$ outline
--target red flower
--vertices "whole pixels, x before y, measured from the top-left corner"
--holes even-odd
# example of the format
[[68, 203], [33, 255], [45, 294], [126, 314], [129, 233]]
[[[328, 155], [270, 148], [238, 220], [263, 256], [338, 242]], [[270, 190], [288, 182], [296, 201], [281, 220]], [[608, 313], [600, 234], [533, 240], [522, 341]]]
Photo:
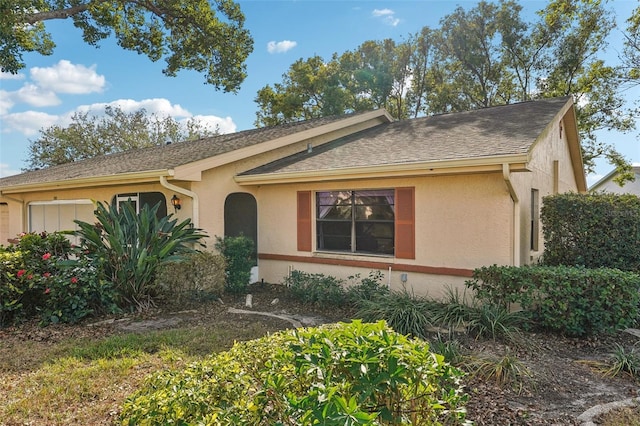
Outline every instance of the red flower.
[[44, 293], [47, 294], [51, 293], [50, 292], [50, 288], [46, 288]]
[[33, 274], [29, 274], [27, 277], [27, 279], [32, 279], [33, 278]]
[[78, 283], [78, 278], [76, 277], [72, 277], [71, 279], [71, 283], [75, 284]]
[[22, 269], [17, 272], [17, 277], [19, 278], [23, 276], [26, 272], [24, 269]]
[[49, 253], [45, 253], [44, 255], [43, 253], [42, 259], [44, 260], [48, 260], [51, 256], [51, 254]]
[[47, 278], [51, 276], [51, 273], [50, 272], [46, 272], [42, 275], [46, 278]]

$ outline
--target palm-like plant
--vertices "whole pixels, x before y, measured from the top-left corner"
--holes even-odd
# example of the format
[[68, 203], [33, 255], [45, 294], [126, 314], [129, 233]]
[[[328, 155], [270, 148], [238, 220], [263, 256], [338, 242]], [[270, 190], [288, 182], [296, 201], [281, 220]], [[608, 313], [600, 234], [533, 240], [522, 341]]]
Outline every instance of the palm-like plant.
[[185, 254], [196, 251], [195, 247], [200, 241], [207, 234], [192, 226], [190, 219], [179, 222], [170, 215], [162, 218], [157, 217], [158, 203], [154, 207], [142, 206], [140, 213], [136, 213], [132, 203], [123, 203], [119, 206], [115, 201], [110, 205], [97, 202], [95, 214], [98, 223], [94, 224], [76, 220], [80, 230], [75, 233], [80, 236], [84, 250], [91, 256], [102, 258], [106, 277], [113, 283], [121, 298], [120, 304], [140, 309], [153, 303], [155, 292], [154, 278], [157, 266], [167, 261], [180, 261]]

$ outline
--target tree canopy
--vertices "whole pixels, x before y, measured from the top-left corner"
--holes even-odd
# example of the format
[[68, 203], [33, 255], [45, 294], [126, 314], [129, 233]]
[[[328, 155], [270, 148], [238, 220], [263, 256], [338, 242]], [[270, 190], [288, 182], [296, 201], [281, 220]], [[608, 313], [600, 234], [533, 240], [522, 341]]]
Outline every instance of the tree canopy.
[[46, 21], [56, 19], [70, 19], [75, 27], [79, 28], [86, 43], [97, 46], [100, 41], [114, 35], [120, 47], [148, 56], [154, 62], [162, 58], [167, 62], [163, 72], [166, 76], [176, 76], [179, 70], [188, 69], [205, 74], [205, 82], [227, 92], [236, 92], [246, 77], [246, 59], [253, 49], [253, 40], [244, 26], [244, 16], [238, 4], [230, 0], [180, 0], [164, 1], [154, 0], [143, 2], [131, 0], [1, 0], [0, 5], [0, 65], [3, 72], [16, 73], [25, 66], [22, 55], [26, 52], [37, 52], [43, 55], [51, 55], [56, 46], [45, 26]]
[[481, 1], [469, 10], [459, 7], [441, 20], [439, 28], [425, 27], [402, 42], [387, 40], [366, 42], [353, 51], [335, 55], [328, 62], [317, 56], [293, 64], [281, 83], [261, 88], [256, 98], [258, 106], [256, 125], [262, 126], [339, 113], [346, 113], [384, 107], [397, 119], [469, 110], [535, 99], [573, 95], [576, 105], [585, 166], [591, 172], [597, 158], [605, 158], [626, 177], [630, 169], [628, 162], [609, 144], [598, 139], [595, 132], [604, 128], [626, 132], [634, 128], [634, 112], [626, 109], [620, 83], [630, 76], [640, 82], [638, 40], [640, 17], [640, 7], [629, 21], [626, 75], [620, 64], [607, 63], [602, 57], [611, 30], [616, 27], [615, 15], [605, 7], [606, 0], [550, 0], [531, 23], [522, 18], [522, 5], [513, 0], [502, 0], [497, 2]]
[[57, 165], [117, 152], [146, 147], [197, 139], [218, 133], [218, 129], [211, 129], [203, 122], [193, 119], [181, 124], [171, 117], [161, 117], [155, 114], [148, 115], [144, 109], [128, 113], [117, 107], [107, 107], [102, 117], [87, 112], [73, 114], [71, 123], [67, 128], [56, 125], [40, 130], [40, 138], [30, 141], [26, 171]]

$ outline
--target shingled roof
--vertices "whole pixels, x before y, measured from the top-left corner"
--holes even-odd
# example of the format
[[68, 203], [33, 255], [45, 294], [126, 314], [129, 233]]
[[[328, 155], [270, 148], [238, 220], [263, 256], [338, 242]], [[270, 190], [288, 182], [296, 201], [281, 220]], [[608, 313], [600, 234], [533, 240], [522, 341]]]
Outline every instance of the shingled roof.
[[[343, 115], [321, 118], [269, 127], [248, 130], [234, 133], [217, 135], [197, 140], [131, 150], [46, 168], [6, 177], [0, 179], [0, 190], [4, 187], [52, 182], [58, 182], [86, 178], [112, 177], [118, 175], [148, 172], [159, 170], [169, 170], [190, 163], [290, 135], [319, 127], [343, 120], [347, 117]], [[350, 114], [355, 116], [360, 114]]]
[[240, 174], [240, 179], [261, 175], [272, 176], [310, 172], [321, 174], [331, 170], [345, 170], [366, 167], [434, 163], [452, 160], [492, 158], [504, 156], [526, 156], [554, 118], [565, 111], [570, 97], [561, 97], [486, 108], [467, 112], [453, 113], [399, 121], [381, 125], [342, 138], [314, 149], [311, 153], [305, 151]]

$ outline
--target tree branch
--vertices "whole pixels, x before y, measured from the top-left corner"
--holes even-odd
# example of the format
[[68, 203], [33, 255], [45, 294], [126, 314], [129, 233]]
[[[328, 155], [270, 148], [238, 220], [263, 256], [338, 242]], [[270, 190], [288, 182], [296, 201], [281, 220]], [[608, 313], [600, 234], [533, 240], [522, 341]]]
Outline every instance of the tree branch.
[[72, 16], [83, 12], [88, 9], [88, 4], [83, 4], [64, 9], [42, 12], [33, 13], [25, 16], [24, 23], [29, 24], [34, 24], [42, 21], [56, 19], [66, 19]]

